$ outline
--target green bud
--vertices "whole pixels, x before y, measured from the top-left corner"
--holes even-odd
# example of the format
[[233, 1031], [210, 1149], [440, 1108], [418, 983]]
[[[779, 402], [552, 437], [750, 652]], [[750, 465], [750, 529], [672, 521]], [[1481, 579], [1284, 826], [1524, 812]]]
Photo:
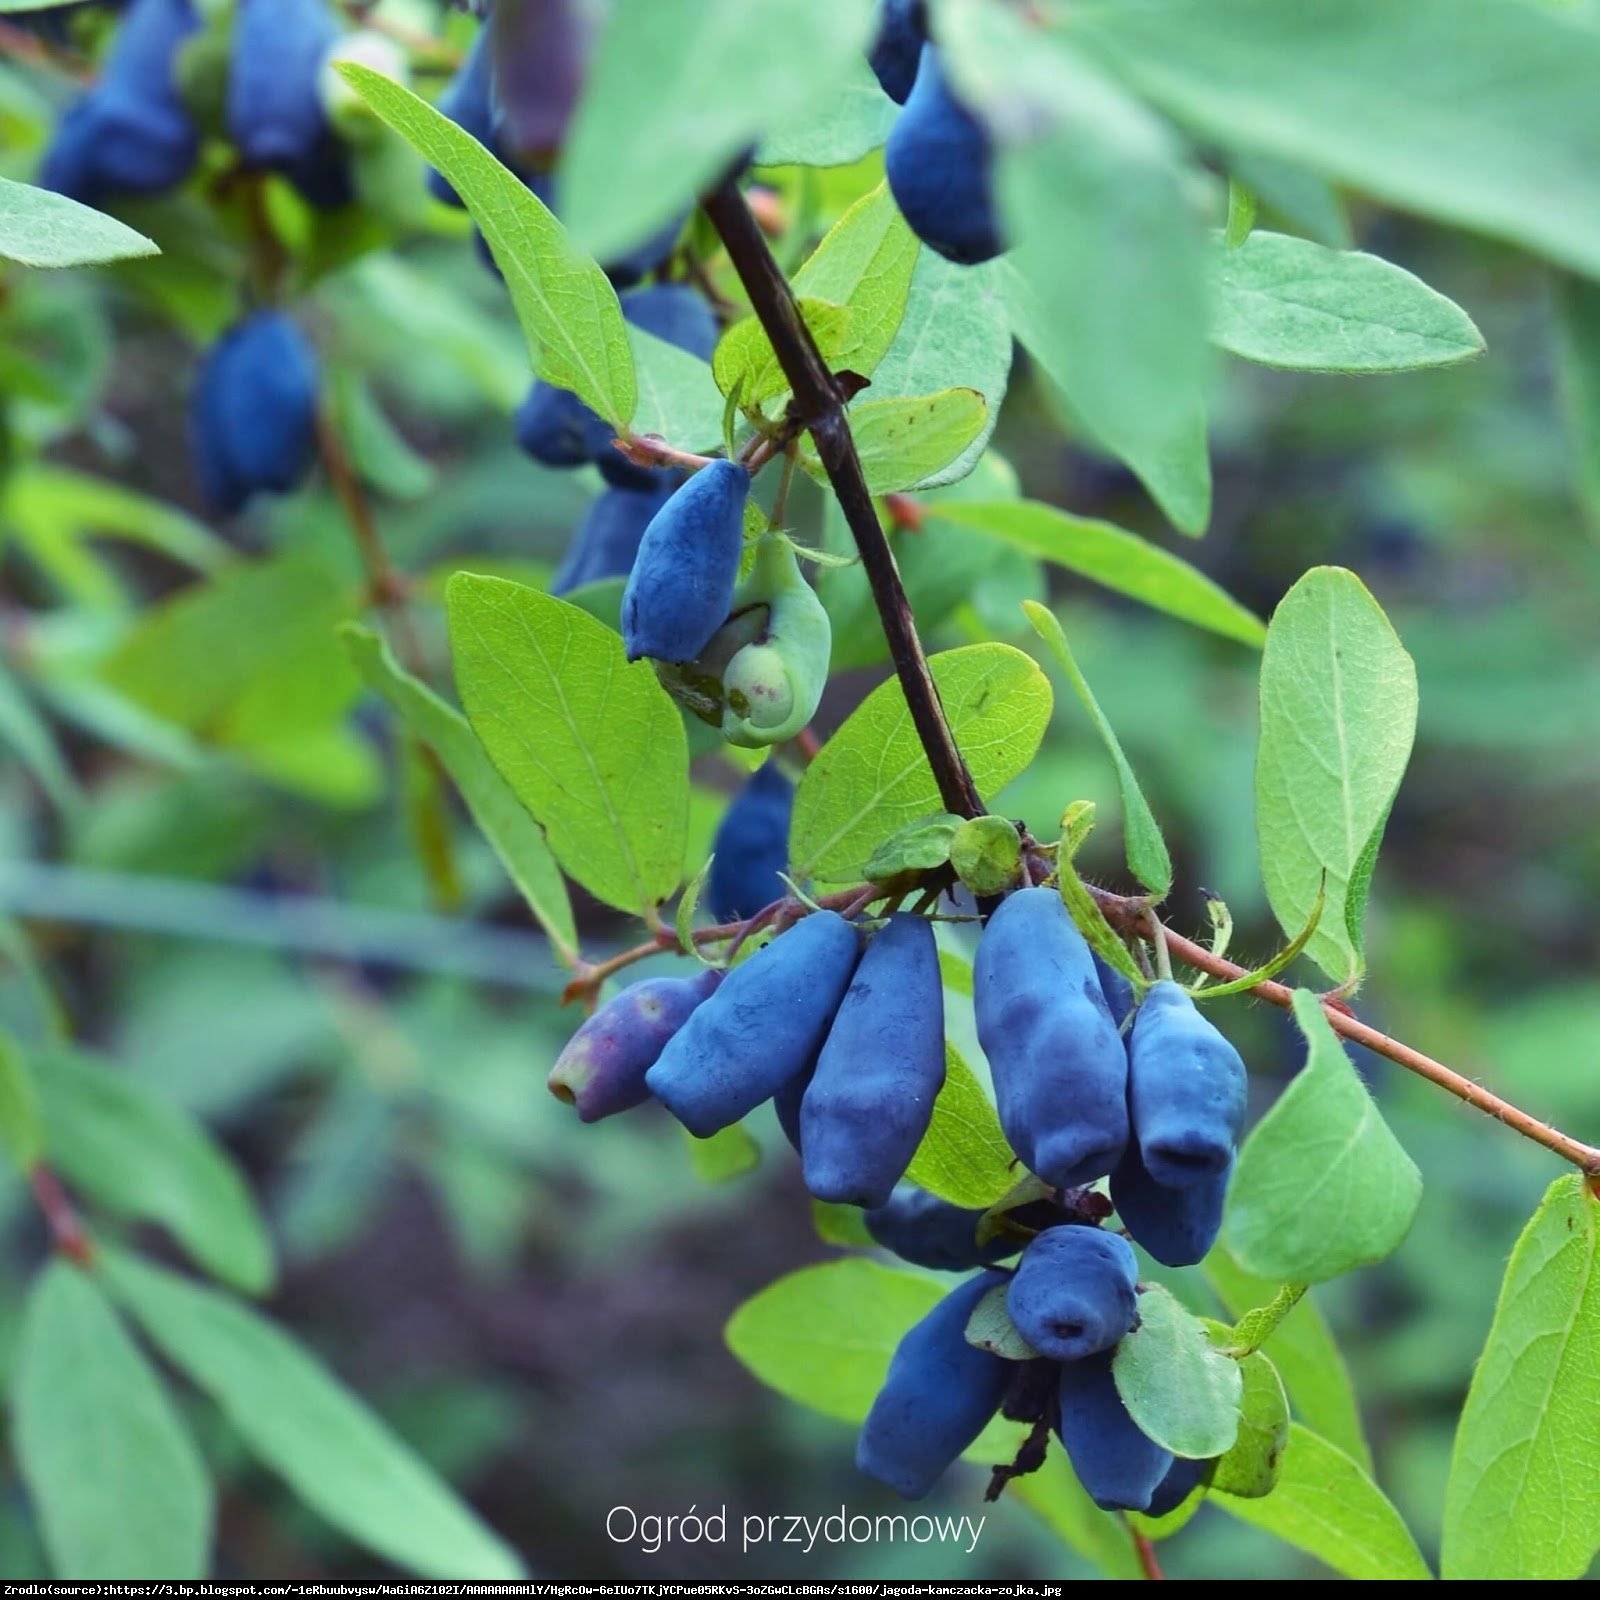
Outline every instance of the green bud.
[[1014, 886], [1021, 878], [1021, 847], [1016, 825], [1002, 817], [987, 815], [964, 822], [954, 835], [950, 848], [951, 864], [964, 885], [976, 895], [997, 895]]

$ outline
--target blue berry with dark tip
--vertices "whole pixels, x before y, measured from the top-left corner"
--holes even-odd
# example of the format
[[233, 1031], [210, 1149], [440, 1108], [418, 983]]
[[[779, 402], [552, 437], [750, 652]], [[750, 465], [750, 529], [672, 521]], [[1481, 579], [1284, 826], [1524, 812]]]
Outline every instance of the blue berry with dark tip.
[[1096, 1227], [1070, 1224], [1046, 1229], [1030, 1241], [1008, 1289], [1007, 1303], [1011, 1319], [1026, 1341], [1042, 1355], [1061, 1361], [1075, 1361], [1114, 1347], [1137, 1323], [1137, 1259], [1131, 1247], [1118, 1235]]
[[916, 80], [920, 55], [927, 38], [925, 0], [880, 0], [878, 11], [878, 29], [868, 54], [868, 61], [885, 94], [898, 104], [905, 105]]
[[1233, 1162], [1220, 1171], [1181, 1188], [1169, 1188], [1156, 1181], [1144, 1166], [1137, 1143], [1131, 1143], [1111, 1176], [1110, 1197], [1120, 1221], [1136, 1242], [1156, 1260], [1172, 1268], [1197, 1264], [1208, 1254], [1220, 1232]]

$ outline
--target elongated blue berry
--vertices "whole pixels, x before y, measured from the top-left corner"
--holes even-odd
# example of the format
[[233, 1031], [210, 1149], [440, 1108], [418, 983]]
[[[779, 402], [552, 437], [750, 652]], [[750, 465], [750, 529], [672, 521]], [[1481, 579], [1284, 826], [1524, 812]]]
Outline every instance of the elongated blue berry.
[[314, 454], [318, 367], [314, 350], [296, 324], [280, 310], [263, 310], [237, 323], [219, 339], [201, 362], [190, 404], [191, 444], [203, 495], [213, 510], [225, 514], [237, 511], [257, 492], [287, 492], [299, 486]]
[[305, 168], [319, 157], [331, 155], [326, 142], [331, 132], [320, 88], [323, 64], [340, 31], [326, 0], [237, 0], [229, 63], [226, 112], [229, 135], [247, 165], [285, 173]]
[[909, 1499], [921, 1499], [983, 1429], [999, 1407], [1011, 1380], [1014, 1364], [966, 1342], [966, 1324], [981, 1297], [1005, 1279], [1002, 1273], [984, 1272], [955, 1288], [903, 1337], [894, 1354], [885, 1382], [867, 1417], [858, 1440], [856, 1460], [859, 1469]]
[[902, 913], [891, 916], [867, 947], [832, 1024], [802, 1106], [801, 1125], [805, 1180], [811, 1195], [822, 1200], [868, 1207], [886, 1204], [926, 1132], [945, 1076], [942, 981], [933, 927], [924, 917]]
[[740, 1119], [812, 1065], [855, 967], [859, 938], [853, 926], [831, 911], [807, 916], [731, 972], [715, 995], [695, 1012], [646, 1075], [650, 1091], [695, 1135], [705, 1138]]
[[1214, 1463], [1214, 1459], [1193, 1459], [1177, 1457], [1155, 1491], [1146, 1510], [1149, 1516], [1158, 1517], [1167, 1515], [1182, 1505], [1203, 1481]]
[[667, 662], [688, 662], [698, 656], [727, 617], [736, 585], [743, 547], [743, 519], [750, 486], [749, 472], [739, 463], [719, 459], [697, 473], [674, 493], [646, 530], [623, 600], [621, 622], [628, 660], [649, 656]]
[[752, 916], [787, 892], [779, 875], [788, 864], [788, 835], [793, 806], [793, 786], [776, 763], [770, 760], [751, 777], [730, 804], [717, 829], [713, 847], [714, 857], [706, 888], [706, 905], [717, 922], [726, 923]]
[[1019, 1252], [1024, 1241], [1003, 1232], [981, 1246], [977, 1243], [977, 1229], [983, 1210], [961, 1208], [908, 1183], [898, 1186], [884, 1205], [865, 1211], [863, 1220], [870, 1235], [879, 1245], [912, 1263], [932, 1270], [963, 1271], [1002, 1260]]
[[1212, 1177], [1230, 1165], [1245, 1116], [1248, 1085], [1246, 1070], [1236, 1050], [1199, 1010], [1190, 996], [1175, 982], [1161, 981], [1151, 987], [1137, 1011], [1129, 1039], [1129, 1103], [1132, 1126], [1146, 1171], [1165, 1187], [1183, 1187]]
[[1112, 1354], [1109, 1350], [1061, 1365], [1059, 1435], [1081, 1485], [1099, 1507], [1114, 1510], [1146, 1510], [1174, 1462], [1172, 1454], [1147, 1437], [1134, 1422], [1117, 1391], [1112, 1371]]
[[581, 1120], [589, 1123], [637, 1106], [650, 1097], [644, 1078], [666, 1045], [700, 1004], [714, 993], [724, 974], [707, 968], [693, 977], [648, 979], [629, 986], [584, 1022], [561, 1052], [547, 1079], [551, 1092], [575, 1107]]
[[123, 16], [99, 79], [65, 113], [39, 172], [40, 185], [89, 203], [118, 194], [156, 194], [181, 184], [194, 166], [199, 150], [198, 132], [180, 93], [176, 72], [178, 52], [201, 25], [191, 0], [134, 0]]
[[1121, 1236], [1096, 1227], [1071, 1224], [1047, 1229], [1030, 1241], [1008, 1289], [1007, 1306], [1016, 1328], [1038, 1353], [1060, 1361], [1074, 1361], [1113, 1347], [1137, 1322], [1137, 1257]]
[[1004, 249], [992, 191], [992, 139], [979, 119], [958, 100], [949, 85], [938, 50], [931, 44], [923, 47], [914, 87], [890, 133], [885, 149], [886, 171], [892, 193], [909, 226], [924, 243], [954, 263], [975, 264], [992, 258]]
[[1135, 994], [1130, 980], [1097, 953], [1093, 953], [1094, 966], [1105, 998], [1113, 1019], [1120, 1031], [1124, 1023], [1135, 1007]]
[[880, 0], [878, 8], [878, 31], [868, 54], [868, 61], [885, 94], [898, 104], [905, 104], [916, 80], [920, 55], [927, 38], [925, 0]]
[[668, 492], [607, 488], [591, 502], [575, 532], [566, 558], [551, 585], [551, 594], [561, 596], [583, 585], [629, 576], [646, 526], [666, 501]]
[[1176, 1189], [1160, 1185], [1143, 1165], [1137, 1143], [1131, 1143], [1111, 1176], [1110, 1195], [1120, 1221], [1137, 1243], [1162, 1264], [1174, 1267], [1193, 1265], [1202, 1260], [1214, 1244], [1221, 1227], [1228, 1184], [1233, 1168], [1232, 1161], [1221, 1171]]
[[1103, 994], [1090, 951], [1055, 890], [1041, 887], [1013, 892], [992, 915], [980, 941], [975, 968], [975, 1009], [979, 1038], [990, 1065], [1001, 1123], [1015, 1152], [1034, 1173], [1058, 1188], [1080, 1185], [1111, 1172], [1127, 1140], [1127, 1056]]

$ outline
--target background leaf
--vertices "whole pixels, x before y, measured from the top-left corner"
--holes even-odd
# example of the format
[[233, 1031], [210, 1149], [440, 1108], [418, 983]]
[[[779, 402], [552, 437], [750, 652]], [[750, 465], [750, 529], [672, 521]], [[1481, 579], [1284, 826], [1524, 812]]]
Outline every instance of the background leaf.
[[1018, 333], [1099, 441], [1133, 468], [1185, 531], [1200, 531], [1207, 520], [1209, 494], [1172, 494], [1162, 464], [1189, 445], [1201, 415], [1206, 364], [1201, 240], [1181, 190], [1179, 148], [1161, 123], [1122, 89], [1021, 14], [968, 2], [941, 10], [941, 37], [951, 71], [998, 136], [996, 187], [1005, 230], [1014, 243], [1005, 264]]
[[1306, 1065], [1251, 1134], [1240, 1153], [1229, 1195], [1224, 1227], [1225, 1243], [1245, 1268], [1264, 1277], [1295, 1283], [1319, 1282], [1390, 1255], [1407, 1233], [1421, 1198], [1421, 1176], [1384, 1121], [1311, 991], [1295, 990], [1293, 1014], [1309, 1045]]
[[1159, 1284], [1149, 1284], [1139, 1295], [1139, 1326], [1117, 1345], [1112, 1367], [1118, 1392], [1135, 1422], [1145, 1434], [1178, 1456], [1201, 1460], [1224, 1453], [1233, 1445], [1239, 1431], [1242, 1382], [1239, 1365], [1213, 1347], [1201, 1322]]
[[620, 637], [576, 607], [507, 580], [457, 573], [447, 590], [452, 651], [459, 690], [473, 728], [514, 794], [544, 826], [550, 847], [566, 872], [609, 906], [642, 913], [673, 893], [681, 878], [687, 831], [687, 747], [681, 718], [646, 662], [627, 664]]
[[1415, 667], [1378, 604], [1353, 572], [1321, 566], [1303, 576], [1279, 604], [1269, 625], [1260, 678], [1261, 720], [1256, 769], [1257, 832], [1267, 893], [1280, 925], [1292, 938], [1304, 927], [1319, 892], [1325, 892], [1325, 911], [1306, 949], [1337, 984], [1359, 978], [1365, 966], [1362, 929], [1366, 899], [1382, 832], [1411, 752], [1419, 704]]
[[1584, 1577], [1600, 1543], [1600, 1438], [1593, 1423], [1600, 1408], [1600, 1203], [1575, 1173], [1554, 1182], [1512, 1252], [1488, 1337], [1458, 1426], [1445, 1509], [1442, 1575], [1448, 1579], [1576, 1579]]
[[1477, 0], [1467, 27], [1454, 0], [1310, 0], [1288, 7], [1271, 0], [1148, 0], [1136, 6], [1103, 5], [1070, 18], [1072, 42], [1093, 50], [1166, 111], [1201, 135], [1293, 161], [1403, 208], [1493, 234], [1590, 273], [1600, 272], [1600, 107], [1586, 89], [1600, 73], [1600, 36], [1578, 15], [1514, 0]]
[[11, 1035], [0, 1030], [0, 1144], [19, 1176], [27, 1176], [42, 1156], [44, 1139], [36, 1089], [21, 1047]]
[[434, 752], [461, 793], [472, 816], [536, 918], [569, 965], [577, 956], [577, 938], [569, 896], [541, 829], [497, 771], [465, 718], [397, 664], [386, 642], [375, 631], [349, 623], [339, 630], [345, 647], [364, 680], [396, 709], [419, 738]]
[[56, 1576], [70, 1580], [193, 1580], [205, 1576], [212, 1533], [213, 1497], [203, 1462], [157, 1374], [129, 1336], [99, 1289], [80, 1269], [58, 1259], [37, 1278], [24, 1308], [11, 1384], [15, 1451]]
[[1291, 1423], [1277, 1488], [1266, 1498], [1244, 1498], [1218, 1493], [1212, 1501], [1230, 1514], [1309, 1553], [1346, 1577], [1361, 1580], [1426, 1580], [1432, 1576], [1402, 1518], [1382, 1492], [1351, 1458], [1300, 1424]]
[[637, 395], [630, 345], [617, 296], [597, 264], [572, 245], [564, 228], [528, 188], [467, 133], [404, 87], [370, 68], [345, 60], [336, 68], [378, 115], [445, 177], [468, 209], [494, 255], [529, 343], [537, 374], [555, 386], [572, 391], [620, 430], [632, 421]]
[[397, 1564], [425, 1576], [509, 1581], [525, 1575], [520, 1561], [369, 1409], [279, 1327], [226, 1295], [199, 1286], [129, 1255], [107, 1253], [103, 1266], [113, 1290], [168, 1359], [214, 1399], [252, 1453], [283, 1477], [306, 1503], [349, 1536]]
[[114, 218], [66, 196], [0, 177], [0, 257], [32, 268], [65, 268], [160, 254], [159, 247], [151, 240]]
[[50, 1162], [70, 1181], [111, 1211], [164, 1225], [199, 1266], [249, 1295], [266, 1292], [276, 1276], [272, 1246], [243, 1176], [231, 1157], [211, 1140], [197, 1123], [138, 1079], [90, 1057], [63, 1049], [44, 1052], [34, 1058], [34, 1073]]
[[[798, 787], [790, 835], [790, 859], [795, 876], [837, 883], [853, 879], [875, 848], [906, 824], [940, 809], [938, 791], [897, 680], [877, 687], [836, 732], [808, 768]], [[995, 793], [1030, 764], [1048, 723], [1052, 701], [1048, 681], [1031, 658], [1007, 645], [984, 644], [943, 652], [931, 658], [930, 667], [954, 735], [981, 793]]]
[[575, 233], [601, 258], [636, 245], [683, 208], [764, 131], [778, 129], [848, 80], [871, 30], [871, 0], [770, 0], [758, 9], [740, 0], [617, 0], [588, 71], [584, 94], [566, 140], [560, 178], [564, 205]]
[[1311, 241], [1257, 229], [1237, 248], [1215, 239], [1211, 254], [1211, 338], [1232, 354], [1270, 366], [1343, 372], [1390, 372], [1452, 364], [1483, 353], [1483, 338], [1462, 308], [1402, 268], [1363, 252], [1330, 250]]
[[1107, 522], [1077, 517], [1035, 500], [997, 502], [941, 500], [927, 509], [936, 518], [989, 535], [1172, 616], [1256, 648], [1266, 639], [1266, 628], [1259, 619], [1198, 570], [1162, 548]]
[[1165, 842], [1115, 732], [1100, 707], [1073, 656], [1059, 621], [1047, 608], [1034, 602], [1024, 602], [1024, 611], [1035, 630], [1056, 657], [1105, 746], [1116, 771], [1123, 814], [1124, 845], [1129, 866], [1140, 883], [1162, 900], [1172, 884], [1173, 870]]
[[739, 1306], [727, 1323], [725, 1338], [734, 1355], [760, 1380], [788, 1397], [832, 1417], [855, 1424], [863, 1420], [885, 1378], [891, 1356], [901, 1337], [942, 1298], [947, 1289], [933, 1279], [860, 1259], [844, 1259], [803, 1268], [775, 1280]]

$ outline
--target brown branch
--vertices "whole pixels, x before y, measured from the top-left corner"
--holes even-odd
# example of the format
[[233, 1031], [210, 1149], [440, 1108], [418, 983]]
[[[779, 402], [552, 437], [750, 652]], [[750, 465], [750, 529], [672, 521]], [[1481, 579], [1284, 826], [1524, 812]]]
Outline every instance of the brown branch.
[[[562, 1004], [592, 997], [606, 979], [648, 957], [666, 952], [689, 954], [673, 929], [661, 927], [651, 939], [598, 963], [584, 963], [562, 993]], [[765, 909], [754, 917], [695, 930], [691, 937], [695, 947], [743, 938], [758, 923], [770, 920], [773, 914], [789, 910], [802, 913], [806, 908], [801, 902], [786, 898]], [[813, 904], [824, 909], [850, 913], [886, 895], [876, 884], [865, 884], [819, 897]]]
[[794, 395], [794, 403], [811, 436], [860, 553], [894, 663], [918, 736], [927, 754], [945, 809], [967, 818], [982, 815], [985, 809], [951, 732], [852, 439], [840, 392], [802, 317], [794, 295], [736, 181], [730, 178], [703, 199], [702, 205], [727, 250]]
[[59, 1178], [51, 1168], [41, 1163], [35, 1166], [29, 1174], [29, 1182], [50, 1231], [55, 1250], [82, 1267], [91, 1263], [93, 1253], [86, 1233], [75, 1208]]
[[[969, 817], [983, 814], [984, 807], [945, 718], [898, 574], [853, 445], [840, 388], [818, 351], [795, 298], [735, 180], [729, 178], [701, 202], [729, 254], [793, 392], [795, 410], [809, 431], [858, 547], [906, 700], [947, 810]], [[1428, 1080], [1580, 1168], [1600, 1190], [1600, 1150], [1570, 1138], [1437, 1061], [1359, 1021], [1341, 999], [1323, 999], [1324, 1012], [1335, 1031]], [[1228, 980], [1244, 976], [1246, 970], [1163, 928], [1165, 949], [1198, 969]], [[1103, 909], [1133, 937], [1148, 929], [1148, 902], [1094, 891]], [[1284, 1008], [1292, 1005], [1292, 990], [1269, 980], [1248, 991]], [[898, 505], [892, 514], [909, 521]]]
[[1160, 1566], [1154, 1543], [1130, 1524], [1129, 1528], [1140, 1564], [1143, 1577], [1148, 1580], [1165, 1580], [1165, 1575]]
[[[1323, 1013], [1336, 1033], [1417, 1074], [1578, 1167], [1592, 1180], [1600, 1180], [1600, 1150], [1567, 1136], [1433, 1058], [1359, 1020], [1342, 1000], [1323, 998]], [[1165, 944], [1169, 952], [1192, 967], [1225, 981], [1245, 976], [1247, 970], [1164, 927]], [[1148, 935], [1149, 919], [1145, 900], [1120, 896], [1090, 887], [1091, 893], [1118, 931], [1138, 936]], [[1245, 991], [1284, 1009], [1292, 1008], [1293, 989], [1270, 979]]]

